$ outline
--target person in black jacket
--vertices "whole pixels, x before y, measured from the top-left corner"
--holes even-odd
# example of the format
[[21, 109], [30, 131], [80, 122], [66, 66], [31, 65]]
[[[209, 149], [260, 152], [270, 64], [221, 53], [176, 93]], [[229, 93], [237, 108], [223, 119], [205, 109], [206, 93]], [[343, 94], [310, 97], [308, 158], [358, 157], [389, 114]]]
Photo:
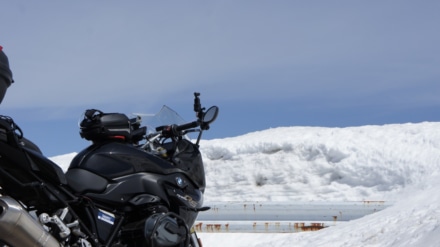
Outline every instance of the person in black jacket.
[[3, 51], [3, 47], [1, 45], [0, 47], [0, 103], [1, 103], [6, 93], [8, 87], [14, 82], [13, 79], [11, 70], [10, 70], [8, 57], [6, 55]]

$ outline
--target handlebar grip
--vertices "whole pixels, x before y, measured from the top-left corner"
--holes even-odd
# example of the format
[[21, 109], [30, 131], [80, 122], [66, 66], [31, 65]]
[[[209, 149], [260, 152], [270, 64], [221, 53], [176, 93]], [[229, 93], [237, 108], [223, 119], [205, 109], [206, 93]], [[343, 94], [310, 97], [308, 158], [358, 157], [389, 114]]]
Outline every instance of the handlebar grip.
[[199, 126], [199, 122], [197, 121], [195, 121], [193, 122], [181, 125], [179, 125], [175, 126], [175, 130], [178, 131], [186, 130], [187, 129], [194, 128]]

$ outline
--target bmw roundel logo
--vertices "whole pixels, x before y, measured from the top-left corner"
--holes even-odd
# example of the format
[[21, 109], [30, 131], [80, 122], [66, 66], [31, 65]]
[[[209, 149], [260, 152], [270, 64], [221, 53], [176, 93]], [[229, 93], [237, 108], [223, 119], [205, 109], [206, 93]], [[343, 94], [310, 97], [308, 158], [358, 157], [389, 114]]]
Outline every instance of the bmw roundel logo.
[[179, 187], [182, 187], [184, 184], [184, 182], [182, 178], [180, 177], [176, 177], [176, 182]]

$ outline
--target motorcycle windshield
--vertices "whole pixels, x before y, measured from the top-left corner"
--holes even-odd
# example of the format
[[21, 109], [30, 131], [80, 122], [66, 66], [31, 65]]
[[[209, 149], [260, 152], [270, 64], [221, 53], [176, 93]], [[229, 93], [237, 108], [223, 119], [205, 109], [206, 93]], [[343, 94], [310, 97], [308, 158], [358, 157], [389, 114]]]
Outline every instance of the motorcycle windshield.
[[156, 127], [162, 126], [166, 126], [174, 124], [179, 125], [187, 123], [178, 113], [169, 107], [165, 105], [164, 105], [158, 113], [154, 114], [134, 114], [141, 117], [142, 119], [142, 125], [148, 126], [147, 127], [147, 134], [153, 133], [156, 132]]

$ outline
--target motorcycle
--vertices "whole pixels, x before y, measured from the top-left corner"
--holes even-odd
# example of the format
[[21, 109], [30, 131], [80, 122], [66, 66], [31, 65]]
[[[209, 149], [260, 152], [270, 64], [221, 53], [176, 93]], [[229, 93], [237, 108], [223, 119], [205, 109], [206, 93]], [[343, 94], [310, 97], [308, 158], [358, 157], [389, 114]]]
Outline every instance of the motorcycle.
[[[93, 143], [74, 157], [65, 173], [59, 166], [41, 154], [38, 149], [25, 144], [22, 131], [14, 122], [12, 118], [1, 116], [0, 121], [0, 246], [91, 247], [117, 247], [158, 246], [201, 247], [201, 242], [196, 233], [193, 226], [199, 212], [210, 209], [203, 206], [203, 195], [206, 184], [203, 163], [199, 149], [199, 144], [202, 133], [216, 120], [219, 109], [216, 105], [206, 109], [201, 106], [199, 93], [194, 93], [194, 110], [198, 119], [184, 124], [176, 112], [165, 106], [154, 117], [144, 116], [151, 123], [157, 124], [155, 129], [140, 125], [145, 118], [139, 115], [133, 118], [120, 113], [105, 113], [95, 109], [86, 110], [80, 124], [80, 135]], [[187, 136], [192, 133], [198, 134], [197, 139], [191, 139]]]

